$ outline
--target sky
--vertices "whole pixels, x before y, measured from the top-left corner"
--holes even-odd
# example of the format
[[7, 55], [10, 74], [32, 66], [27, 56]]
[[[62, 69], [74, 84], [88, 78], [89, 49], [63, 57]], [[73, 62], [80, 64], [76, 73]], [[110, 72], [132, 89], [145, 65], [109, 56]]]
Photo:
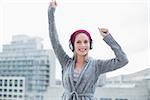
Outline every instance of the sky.
[[[150, 51], [148, 46], [149, 44], [149, 29], [148, 27], [150, 23], [149, 19], [149, 15], [150, 9], [148, 0], [57, 0], [58, 6], [55, 13], [56, 25], [59, 36], [60, 41], [66, 52], [72, 57], [72, 53], [68, 45], [68, 41], [70, 36], [75, 30], [80, 29], [84, 29], [88, 30], [91, 34], [93, 40], [94, 48], [90, 51], [89, 55], [97, 59], [109, 59], [115, 56], [110, 48], [103, 40], [102, 36], [99, 34], [98, 27], [104, 27], [109, 29], [109, 31], [115, 39], [121, 46], [126, 53], [129, 59], [129, 64], [122, 68], [113, 72], [107, 73], [107, 77], [111, 77], [122, 74], [128, 74], [136, 72], [144, 69], [149, 67], [150, 63], [149, 56], [150, 56], [149, 51]], [[47, 10], [50, 0], [0, 0], [0, 51], [2, 51], [2, 44], [10, 44], [13, 35], [23, 34], [27, 35], [31, 37], [39, 37], [43, 38], [44, 49], [52, 49], [50, 41], [48, 36], [48, 23]], [[61, 78], [61, 69], [59, 64], [57, 60], [56, 78], [59, 79]]]

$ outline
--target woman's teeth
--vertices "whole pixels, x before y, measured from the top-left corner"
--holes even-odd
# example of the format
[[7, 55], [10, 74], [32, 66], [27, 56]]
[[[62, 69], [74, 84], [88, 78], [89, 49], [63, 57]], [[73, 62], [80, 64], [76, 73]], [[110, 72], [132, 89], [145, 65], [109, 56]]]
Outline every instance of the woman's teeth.
[[83, 48], [81, 49], [78, 50], [80, 51], [85, 51], [87, 49]]

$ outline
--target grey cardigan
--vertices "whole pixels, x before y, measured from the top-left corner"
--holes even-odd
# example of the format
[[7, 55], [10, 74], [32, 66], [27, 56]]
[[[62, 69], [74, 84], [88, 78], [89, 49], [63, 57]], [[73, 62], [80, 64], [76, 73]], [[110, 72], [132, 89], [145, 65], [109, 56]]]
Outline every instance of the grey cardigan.
[[49, 8], [48, 11], [49, 30], [49, 34], [52, 46], [57, 57], [62, 67], [62, 81], [65, 91], [62, 97], [62, 100], [94, 100], [94, 95], [96, 83], [100, 74], [112, 71], [122, 67], [128, 63], [128, 60], [125, 53], [123, 51], [120, 46], [114, 39], [110, 34], [105, 37], [104, 38], [103, 40], [109, 45], [114, 52], [115, 56], [116, 57], [111, 59], [105, 60], [88, 58], [87, 61], [87, 62], [84, 68], [80, 74], [76, 84], [74, 84], [73, 80], [73, 76], [75, 60], [71, 57], [69, 57], [63, 49], [59, 41], [57, 31], [56, 29], [54, 16], [55, 8]]

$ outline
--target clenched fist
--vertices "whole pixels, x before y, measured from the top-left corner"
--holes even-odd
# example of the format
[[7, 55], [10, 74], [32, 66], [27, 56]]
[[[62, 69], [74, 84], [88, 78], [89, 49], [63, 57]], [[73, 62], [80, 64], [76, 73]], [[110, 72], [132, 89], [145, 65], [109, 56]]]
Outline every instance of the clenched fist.
[[107, 36], [109, 33], [108, 29], [106, 28], [98, 28], [100, 33], [102, 36], [103, 37]]
[[56, 8], [57, 6], [57, 2], [52, 0], [52, 2], [50, 2], [49, 7]]

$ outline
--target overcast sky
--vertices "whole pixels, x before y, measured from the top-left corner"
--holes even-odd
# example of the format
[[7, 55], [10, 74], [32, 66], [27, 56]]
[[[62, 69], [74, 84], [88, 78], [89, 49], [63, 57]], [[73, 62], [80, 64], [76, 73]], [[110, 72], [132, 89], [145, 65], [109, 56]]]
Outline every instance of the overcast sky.
[[[148, 4], [147, 0], [57, 0], [58, 6], [56, 12], [55, 11], [57, 29], [59, 34], [60, 40], [66, 52], [72, 57], [72, 52], [69, 50], [68, 43], [69, 38], [71, 33], [77, 29], [81, 29], [80, 28], [88, 30], [91, 34], [94, 41], [94, 46], [93, 50], [91, 50], [89, 55], [95, 58], [107, 59], [114, 57], [114, 55], [110, 48], [106, 44], [102, 39], [101, 35], [99, 34], [98, 27], [106, 27], [116, 40], [122, 47], [127, 54], [129, 60], [129, 64], [122, 68], [118, 70], [107, 74], [109, 78], [110, 77], [117, 75], [123, 74], [127, 74], [135, 72], [149, 67], [148, 58], [148, 18], [148, 11], [149, 13]], [[43, 38], [44, 49], [52, 49], [51, 46], [48, 35], [48, 27], [47, 10], [50, 0], [0, 0], [0, 51], [3, 44], [9, 44], [13, 35], [24, 34], [33, 37], [37, 36]], [[61, 70], [59, 65], [57, 71], [56, 78], [61, 78]]]

